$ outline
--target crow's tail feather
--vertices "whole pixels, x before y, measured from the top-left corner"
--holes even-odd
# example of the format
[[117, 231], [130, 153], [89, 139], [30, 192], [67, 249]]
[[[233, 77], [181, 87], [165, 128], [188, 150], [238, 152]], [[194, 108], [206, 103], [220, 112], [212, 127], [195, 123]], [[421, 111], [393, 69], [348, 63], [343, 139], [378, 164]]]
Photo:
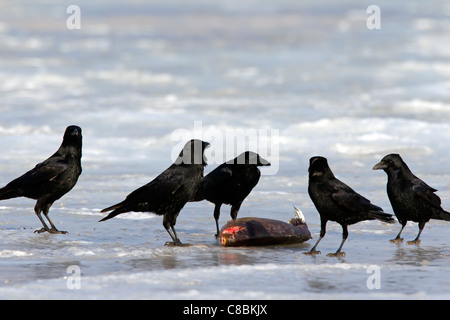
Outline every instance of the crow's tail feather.
[[436, 219], [441, 220], [450, 221], [450, 213], [446, 211], [443, 210], [438, 213], [433, 215], [433, 218]]
[[98, 221], [100, 222], [108, 220], [116, 216], [122, 212], [118, 212], [114, 211], [112, 212], [107, 216], [100, 220]]
[[392, 214], [390, 214], [382, 212], [376, 211], [378, 212], [370, 212], [370, 216], [374, 218], [375, 219], [379, 220], [383, 222], [390, 223], [395, 223], [395, 219], [394, 219]]
[[13, 189], [5, 187], [1, 189], [0, 190], [0, 200], [4, 200], [14, 198], [21, 196], [18, 191], [17, 189]]
[[122, 210], [122, 203], [120, 203], [109, 207], [102, 210], [101, 213], [112, 211], [109, 215], [98, 221], [100, 222], [108, 220], [118, 215], [119, 214], [125, 212]]
[[116, 204], [114, 205], [109, 207], [102, 210], [101, 209], [101, 213], [103, 213], [111, 211], [117, 209], [122, 205], [120, 204]]

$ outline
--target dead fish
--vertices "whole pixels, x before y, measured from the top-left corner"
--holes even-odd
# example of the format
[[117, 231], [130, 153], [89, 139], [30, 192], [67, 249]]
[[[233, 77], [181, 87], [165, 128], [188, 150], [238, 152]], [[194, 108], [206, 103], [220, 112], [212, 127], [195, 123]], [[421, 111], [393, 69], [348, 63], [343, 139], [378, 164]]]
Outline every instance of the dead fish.
[[248, 217], [228, 221], [222, 228], [219, 235], [220, 241], [223, 246], [260, 246], [301, 243], [312, 239], [311, 234], [306, 224], [306, 221], [301, 211], [294, 207], [296, 211], [296, 217], [287, 222], [272, 219]]

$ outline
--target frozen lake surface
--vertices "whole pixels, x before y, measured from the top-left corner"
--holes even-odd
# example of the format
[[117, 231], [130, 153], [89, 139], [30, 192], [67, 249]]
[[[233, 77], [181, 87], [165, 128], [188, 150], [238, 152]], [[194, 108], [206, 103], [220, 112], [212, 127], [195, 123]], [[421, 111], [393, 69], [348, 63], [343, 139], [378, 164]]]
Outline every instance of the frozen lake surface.
[[[220, 1], [134, 1], [130, 2], [76, 1], [81, 10], [81, 30], [68, 30], [66, 8], [73, 3], [38, 0], [0, 3], [0, 185], [4, 185], [52, 154], [59, 147], [65, 127], [75, 123], [83, 128], [83, 173], [74, 189], [51, 207], [50, 216], [60, 230], [68, 230], [68, 235], [34, 234], [41, 226], [33, 212], [34, 200], [19, 198], [0, 202], [0, 299], [366, 299], [450, 299], [450, 266], [449, 223], [434, 220], [425, 225], [421, 245], [390, 244], [401, 227], [372, 221], [350, 226], [343, 259], [325, 256], [337, 249], [341, 240], [341, 226], [329, 221], [326, 235], [318, 247], [322, 254], [314, 257], [304, 255], [319, 237], [320, 218], [307, 193], [309, 158], [316, 155], [326, 156], [335, 175], [388, 212], [393, 212], [385, 191], [386, 174], [370, 168], [388, 153], [400, 153], [413, 172], [437, 190], [445, 209], [450, 209], [450, 166], [448, 151], [450, 136], [450, 4], [445, 1], [377, 1], [381, 9], [381, 30], [369, 30], [366, 25], [368, 1]], [[173, 155], [188, 138], [204, 138], [213, 144], [206, 154], [210, 162], [204, 174], [243, 150], [234, 139], [256, 135], [256, 141], [249, 138], [249, 148], [258, 148], [274, 166], [262, 169], [263, 177], [240, 209], [239, 217], [263, 217], [287, 221], [294, 216], [293, 204], [302, 209], [314, 239], [300, 245], [253, 248], [223, 248], [216, 243], [212, 203], [187, 203], [176, 222], [179, 239], [193, 246], [180, 248], [164, 247], [169, 238], [162, 225], [162, 217], [140, 213], [125, 214], [101, 224], [101, 209], [122, 200], [127, 194], [151, 180], [171, 164]], [[406, 241], [414, 239], [418, 231], [417, 224], [409, 223], [403, 234]], [[222, 206], [221, 223], [229, 219], [229, 206]]]

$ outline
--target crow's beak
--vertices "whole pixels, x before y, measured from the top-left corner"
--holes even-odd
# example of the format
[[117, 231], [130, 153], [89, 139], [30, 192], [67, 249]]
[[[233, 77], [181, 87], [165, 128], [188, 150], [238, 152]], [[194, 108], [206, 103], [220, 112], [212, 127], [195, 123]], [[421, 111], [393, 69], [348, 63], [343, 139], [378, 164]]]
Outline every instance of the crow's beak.
[[382, 161], [380, 162], [373, 167], [373, 170], [383, 170], [388, 168], [387, 164], [384, 162]]
[[259, 157], [259, 165], [262, 166], [271, 166], [271, 163], [263, 158], [261, 157]]

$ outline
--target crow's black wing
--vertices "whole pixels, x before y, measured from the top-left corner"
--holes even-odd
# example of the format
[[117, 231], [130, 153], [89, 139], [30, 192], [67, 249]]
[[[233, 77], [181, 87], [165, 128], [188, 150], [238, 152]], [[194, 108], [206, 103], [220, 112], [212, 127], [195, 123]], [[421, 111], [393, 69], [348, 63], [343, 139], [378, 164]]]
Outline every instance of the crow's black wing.
[[184, 176], [180, 172], [174, 171], [165, 172], [157, 177], [153, 180], [147, 184], [139, 188], [131, 193], [127, 196], [127, 200], [135, 202], [150, 202], [154, 199], [159, 199], [169, 197], [177, 192], [183, 185]]
[[154, 180], [130, 193], [125, 200], [117, 204], [102, 210], [101, 212], [106, 212], [120, 208], [122, 208], [141, 203], [150, 203], [153, 201], [167, 198], [173, 195], [183, 187], [183, 174], [178, 170], [172, 170], [168, 169], [155, 178]]
[[56, 158], [51, 158], [39, 164], [34, 168], [26, 173], [7, 184], [2, 190], [8, 190], [8, 192], [15, 190], [21, 195], [31, 197], [38, 197], [39, 194], [44, 192], [52, 185], [56, 184], [59, 176], [65, 172], [68, 169], [69, 165], [62, 157], [54, 157]]
[[412, 189], [417, 196], [421, 199], [425, 201], [429, 204], [438, 209], [441, 209], [441, 199], [434, 193], [438, 190], [429, 186], [424, 182], [418, 178], [413, 178], [415, 179], [411, 180], [411, 185]]
[[209, 188], [214, 188], [214, 186], [222, 184], [225, 181], [232, 177], [233, 173], [231, 169], [227, 166], [220, 166], [214, 170], [207, 175], [203, 180], [204, 180], [204, 187], [208, 189]]
[[356, 213], [359, 213], [371, 211], [383, 211], [382, 208], [372, 204], [369, 200], [356, 192], [348, 186], [338, 180], [334, 185], [334, 187], [331, 195], [336, 204], [344, 211]]

